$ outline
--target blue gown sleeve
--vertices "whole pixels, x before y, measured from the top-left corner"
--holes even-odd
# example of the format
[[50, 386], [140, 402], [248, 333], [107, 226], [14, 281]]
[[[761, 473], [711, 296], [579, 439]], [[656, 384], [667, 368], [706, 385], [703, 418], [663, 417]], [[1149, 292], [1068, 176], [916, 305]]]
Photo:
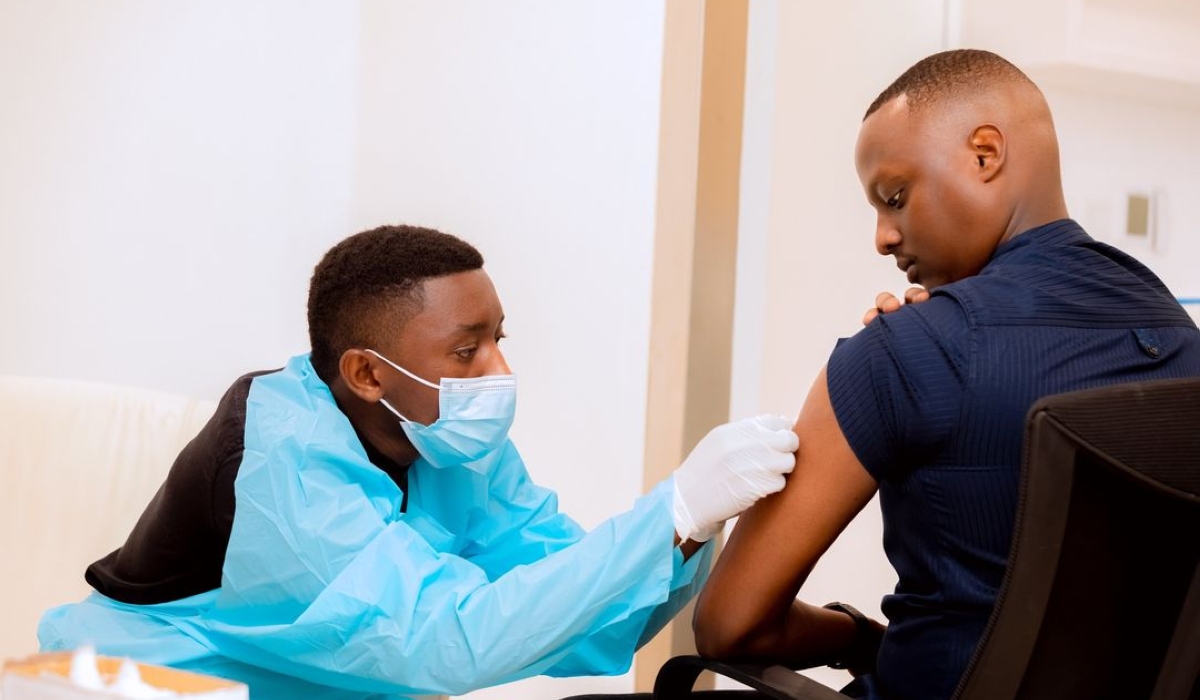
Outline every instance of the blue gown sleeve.
[[649, 611], [645, 609], [621, 622], [608, 625], [577, 644], [567, 656], [543, 673], [548, 676], [564, 677], [587, 675], [608, 675], [627, 672], [631, 664], [633, 652], [651, 639], [695, 596], [706, 581], [710, 570], [714, 546], [708, 541], [685, 562], [679, 548], [673, 550], [674, 575], [668, 600]]
[[[472, 530], [472, 543], [464, 552], [464, 556], [485, 570], [493, 580], [517, 565], [530, 563], [569, 546], [583, 537], [583, 530], [565, 514], [559, 511], [556, 493], [533, 483], [521, 459], [510, 459], [492, 481], [487, 513]], [[711, 568], [712, 546], [707, 544], [685, 562], [679, 549], [672, 547], [672, 575], [668, 599], [660, 605], [641, 609], [624, 620], [597, 629], [586, 638], [574, 644], [566, 657], [543, 673], [552, 676], [607, 675], [626, 672], [635, 650], [651, 638], [698, 592]]]
[[[514, 496], [494, 542], [484, 542], [451, 530], [417, 503], [399, 514], [399, 489], [352, 448], [353, 436], [340, 413], [314, 411], [313, 417], [268, 416], [273, 402], [263, 397], [256, 419], [247, 421], [246, 452], [236, 485], [237, 506], [219, 595], [196, 631], [218, 654], [313, 682], [357, 691], [453, 695], [542, 673], [617, 673], [627, 668], [632, 651], [654, 625], [660, 625], [703, 581], [707, 552], [684, 563], [674, 549], [669, 481], [637, 501], [632, 510], [612, 518], [586, 534], [558, 511], [552, 495], [529, 483], [514, 449], [507, 470], [519, 469]], [[469, 521], [495, 514], [492, 500], [481, 510], [477, 491], [461, 505]]]

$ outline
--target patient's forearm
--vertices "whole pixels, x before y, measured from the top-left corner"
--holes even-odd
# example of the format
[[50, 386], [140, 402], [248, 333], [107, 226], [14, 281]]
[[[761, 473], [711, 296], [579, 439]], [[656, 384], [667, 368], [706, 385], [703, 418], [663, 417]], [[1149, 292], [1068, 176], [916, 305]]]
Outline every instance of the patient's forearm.
[[826, 664], [835, 659], [853, 644], [855, 633], [854, 620], [840, 612], [794, 601], [785, 614], [762, 622], [751, 629], [735, 629], [738, 622], [724, 615], [709, 614], [705, 620], [705, 610], [698, 610], [696, 622], [697, 648], [702, 655], [714, 658], [769, 661], [800, 668]]
[[827, 664], [838, 657], [853, 644], [856, 632], [854, 620], [844, 613], [796, 601], [792, 606], [787, 617], [784, 647], [788, 656], [782, 660], [795, 667]]

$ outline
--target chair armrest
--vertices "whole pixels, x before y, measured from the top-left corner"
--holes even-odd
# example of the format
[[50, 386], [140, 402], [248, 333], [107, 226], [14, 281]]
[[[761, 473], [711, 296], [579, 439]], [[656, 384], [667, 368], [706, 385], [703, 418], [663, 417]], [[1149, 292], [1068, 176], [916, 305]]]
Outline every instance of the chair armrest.
[[708, 670], [754, 688], [773, 700], [847, 700], [846, 696], [784, 666], [778, 665], [747, 663], [728, 663], [705, 659], [698, 656], [677, 656], [668, 660], [657, 675], [653, 692], [653, 700], [681, 700], [690, 696], [696, 679], [701, 672]]

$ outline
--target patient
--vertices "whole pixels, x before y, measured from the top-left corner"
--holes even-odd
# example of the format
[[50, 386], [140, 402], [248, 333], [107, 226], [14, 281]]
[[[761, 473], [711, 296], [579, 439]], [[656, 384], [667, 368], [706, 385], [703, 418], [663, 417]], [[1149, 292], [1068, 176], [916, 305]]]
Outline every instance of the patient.
[[[869, 698], [937, 700], [951, 696], [985, 626], [1004, 573], [1014, 519], [1024, 420], [1031, 403], [1043, 395], [1128, 381], [1200, 375], [1200, 331], [1158, 278], [1130, 256], [1094, 240], [1068, 216], [1061, 185], [1057, 140], [1050, 110], [1040, 90], [1017, 68], [991, 52], [958, 50], [929, 56], [900, 76], [866, 111], [855, 151], [857, 171], [877, 219], [875, 246], [929, 292], [887, 315], [869, 313], [866, 328], [838, 345], [812, 387], [795, 426], [802, 447], [787, 487], [743, 515], [701, 596], [694, 625], [702, 655], [848, 668], [859, 676], [845, 692]], [[842, 603], [820, 608], [794, 599], [818, 559], [878, 490], [883, 514], [884, 548], [899, 577], [897, 588], [882, 603], [887, 630]], [[880, 311], [891, 311], [897, 299], [880, 298]]]

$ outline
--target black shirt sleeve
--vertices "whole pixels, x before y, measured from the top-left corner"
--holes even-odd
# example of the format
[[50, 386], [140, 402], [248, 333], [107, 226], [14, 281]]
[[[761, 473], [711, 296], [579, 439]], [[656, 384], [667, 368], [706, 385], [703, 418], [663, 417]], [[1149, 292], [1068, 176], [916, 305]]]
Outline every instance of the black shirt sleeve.
[[151, 604], [173, 601], [220, 587], [222, 570], [234, 513], [234, 483], [243, 454], [247, 398], [252, 380], [265, 372], [257, 372], [240, 377], [223, 396], [214, 415], [196, 437], [179, 453], [164, 482], [143, 513], [123, 546], [88, 567], [84, 578], [101, 594], [119, 601], [134, 604]]

